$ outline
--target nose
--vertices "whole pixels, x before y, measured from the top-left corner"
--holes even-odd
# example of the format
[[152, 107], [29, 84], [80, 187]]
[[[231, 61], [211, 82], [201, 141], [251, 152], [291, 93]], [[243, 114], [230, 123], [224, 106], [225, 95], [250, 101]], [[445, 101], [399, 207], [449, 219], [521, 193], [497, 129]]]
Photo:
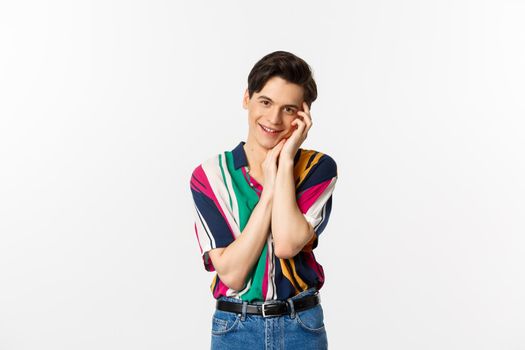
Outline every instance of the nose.
[[268, 121], [272, 123], [274, 125], [278, 125], [282, 123], [282, 121], [281, 112], [279, 108], [275, 108], [274, 107], [268, 116]]

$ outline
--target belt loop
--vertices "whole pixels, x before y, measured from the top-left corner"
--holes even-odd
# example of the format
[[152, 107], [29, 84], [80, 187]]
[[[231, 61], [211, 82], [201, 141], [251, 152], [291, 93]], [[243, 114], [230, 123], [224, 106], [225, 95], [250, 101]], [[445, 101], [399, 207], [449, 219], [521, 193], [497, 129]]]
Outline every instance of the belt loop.
[[242, 310], [241, 321], [243, 321], [244, 323], [246, 315], [247, 307], [248, 302], [247, 301], [243, 301]]
[[287, 302], [289, 306], [290, 311], [291, 310], [290, 312], [290, 316], [293, 320], [295, 317], [295, 312], [294, 303], [292, 299], [293, 298], [289, 298], [288, 297]]

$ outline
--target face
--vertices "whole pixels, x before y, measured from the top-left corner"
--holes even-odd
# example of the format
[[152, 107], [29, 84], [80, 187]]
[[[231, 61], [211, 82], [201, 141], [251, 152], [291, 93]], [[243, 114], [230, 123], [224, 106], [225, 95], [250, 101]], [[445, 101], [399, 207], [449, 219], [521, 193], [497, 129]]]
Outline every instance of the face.
[[[296, 113], [302, 110], [303, 96], [304, 92], [301, 86], [287, 81], [279, 77], [275, 76], [268, 80], [262, 90], [253, 94], [250, 100], [247, 88], [243, 100], [243, 108], [248, 110], [249, 126], [248, 143], [253, 145], [257, 144], [262, 147], [268, 150], [278, 144], [281, 139], [290, 137], [296, 126], [291, 125], [292, 121], [300, 116]], [[265, 128], [271, 129], [271, 131], [265, 130]]]

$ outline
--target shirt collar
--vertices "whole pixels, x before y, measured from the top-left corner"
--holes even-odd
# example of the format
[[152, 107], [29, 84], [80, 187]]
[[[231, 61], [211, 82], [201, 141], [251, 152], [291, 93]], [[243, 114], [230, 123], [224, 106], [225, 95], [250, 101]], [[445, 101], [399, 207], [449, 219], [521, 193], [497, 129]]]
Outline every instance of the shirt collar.
[[246, 142], [242, 141], [232, 150], [235, 170], [243, 166], [247, 166], [249, 164], [248, 163], [245, 151], [243, 147], [244, 143]]

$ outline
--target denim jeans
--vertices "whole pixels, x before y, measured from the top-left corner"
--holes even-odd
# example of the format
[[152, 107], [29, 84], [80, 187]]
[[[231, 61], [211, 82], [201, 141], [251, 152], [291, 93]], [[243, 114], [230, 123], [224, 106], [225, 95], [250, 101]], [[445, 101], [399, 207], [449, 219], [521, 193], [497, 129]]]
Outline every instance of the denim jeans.
[[[216, 309], [212, 317], [211, 340], [211, 350], [255, 349], [290, 350], [296, 349], [309, 350], [320, 350], [327, 349], [327, 336], [325, 328], [323, 310], [320, 302], [315, 307], [298, 312], [294, 310], [288, 315], [263, 317], [262, 315], [229, 312]], [[315, 293], [316, 288], [311, 288], [286, 300], [291, 305], [290, 301]], [[223, 296], [218, 299], [242, 303], [243, 300]], [[263, 302], [254, 302], [259, 305]]]

